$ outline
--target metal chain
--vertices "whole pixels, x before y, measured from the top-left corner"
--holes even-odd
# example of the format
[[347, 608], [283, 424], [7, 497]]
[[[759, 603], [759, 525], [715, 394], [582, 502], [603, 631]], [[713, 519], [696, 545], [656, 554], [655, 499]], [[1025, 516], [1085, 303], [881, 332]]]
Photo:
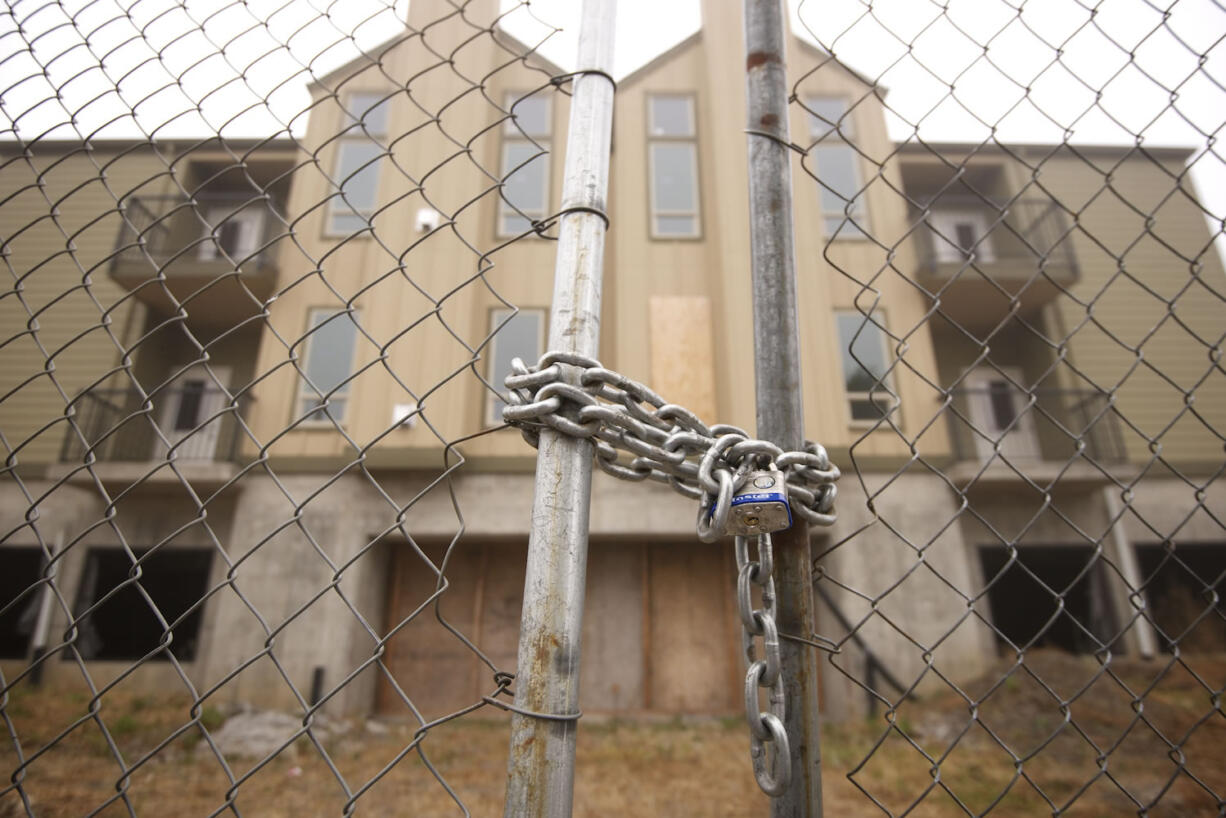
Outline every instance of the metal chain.
[[[791, 776], [790, 748], [784, 724], [786, 710], [784, 683], [781, 671], [780, 644], [776, 621], [776, 600], [773, 577], [773, 555], [770, 534], [762, 534], [757, 537], [757, 560], [749, 560], [748, 537], [735, 537], [735, 554], [738, 571], [737, 586], [737, 607], [742, 626], [742, 645], [748, 666], [744, 688], [745, 713], [750, 732], [750, 753], [755, 777], [760, 788], [771, 797], [781, 796], [788, 788]], [[759, 692], [762, 688], [769, 690], [769, 712], [762, 712], [759, 706]], [[762, 609], [753, 609], [752, 587], [755, 583], [761, 588]], [[758, 660], [754, 637], [761, 637], [763, 658]], [[767, 743], [774, 745], [774, 762], [768, 762]]]
[[[828, 526], [835, 522], [836, 481], [841, 474], [820, 444], [807, 441], [803, 451], [785, 451], [770, 442], [751, 438], [743, 429], [726, 424], [706, 425], [691, 410], [667, 402], [648, 387], [621, 374], [603, 367], [597, 359], [555, 351], [544, 354], [532, 368], [516, 357], [512, 362], [512, 374], [504, 379], [508, 392], [502, 420], [520, 429], [526, 441], [537, 447], [540, 429], [548, 427], [574, 437], [593, 439], [598, 467], [617, 478], [632, 481], [653, 480], [666, 483], [685, 496], [700, 500], [696, 529], [701, 540], [711, 543], [721, 536], [738, 478], [756, 463], [773, 462], [783, 474], [791, 509], [812, 524]], [[635, 456], [629, 463], [618, 460], [621, 450]]]
[[[540, 428], [551, 427], [567, 435], [594, 440], [597, 464], [608, 474], [631, 481], [650, 479], [668, 483], [682, 494], [700, 500], [696, 527], [700, 540], [712, 543], [725, 533], [733, 495], [751, 467], [774, 464], [784, 476], [789, 503], [806, 521], [831, 526], [839, 470], [831, 464], [823, 446], [807, 441], [804, 451], [785, 452], [773, 443], [750, 438], [742, 429], [727, 425], [707, 426], [689, 410], [666, 402], [648, 387], [603, 367], [594, 358], [549, 351], [531, 369], [516, 357], [505, 383], [509, 393], [502, 419], [519, 429], [529, 443], [538, 446]], [[769, 533], [757, 535], [757, 560], [749, 560], [748, 537], [734, 537], [737, 568], [737, 607], [742, 626], [742, 644], [748, 667], [744, 690], [745, 714], [750, 730], [750, 754], [756, 781], [765, 794], [778, 798], [788, 789], [791, 773], [789, 742], [784, 727], [786, 707], [777, 628], [771, 540]], [[759, 690], [769, 689], [769, 712], [759, 708]], [[762, 608], [753, 608], [752, 585], [761, 588]], [[619, 462], [619, 450], [636, 455], [628, 464]], [[763, 658], [757, 659], [756, 637], [761, 637]], [[774, 747], [774, 761], [769, 760], [768, 743]]]

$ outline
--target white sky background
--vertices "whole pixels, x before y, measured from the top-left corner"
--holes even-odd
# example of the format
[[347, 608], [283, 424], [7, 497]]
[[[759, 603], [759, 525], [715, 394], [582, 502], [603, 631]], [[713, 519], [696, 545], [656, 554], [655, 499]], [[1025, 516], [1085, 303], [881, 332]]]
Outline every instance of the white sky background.
[[[1162, 0], [1170, 9], [1140, 0], [941, 0], [818, 0], [800, 3], [800, 28], [851, 67], [888, 88], [889, 130], [894, 139], [977, 142], [993, 136], [1003, 142], [1059, 142], [1157, 145], [1193, 148], [1193, 179], [1217, 234], [1226, 211], [1226, 152], [1214, 144], [1226, 123], [1226, 11], [1213, 0]], [[306, 83], [384, 41], [403, 24], [406, 0], [183, 0], [100, 0], [52, 4], [37, 0], [14, 0], [0, 14], [0, 138], [113, 138], [223, 135], [229, 137], [301, 134], [306, 124]], [[621, 77], [700, 27], [698, 0], [619, 0], [615, 74]], [[535, 0], [506, 17], [506, 27], [527, 43], [537, 43], [550, 32], [534, 16], [564, 30], [548, 38], [541, 53], [567, 68], [573, 65], [580, 7], [578, 0]], [[739, 0], [721, 0], [731, 14], [742, 14]], [[504, 10], [517, 7], [517, 0], [502, 0]], [[790, 0], [795, 25], [797, 0]]]

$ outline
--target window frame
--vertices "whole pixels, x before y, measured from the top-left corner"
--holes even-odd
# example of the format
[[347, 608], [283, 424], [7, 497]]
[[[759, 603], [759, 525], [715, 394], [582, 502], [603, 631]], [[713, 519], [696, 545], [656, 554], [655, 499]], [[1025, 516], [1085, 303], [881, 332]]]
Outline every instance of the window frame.
[[[511, 315], [531, 314], [539, 316], [537, 339], [538, 358], [545, 351], [547, 337], [549, 312], [547, 307], [491, 307], [487, 312], [487, 327], [491, 337], [485, 348], [486, 352], [485, 380], [491, 384], [500, 387], [496, 380], [499, 374], [493, 371], [497, 360], [497, 345], [499, 337], [497, 330]], [[501, 397], [487, 392], [483, 410], [484, 427], [498, 426], [502, 423], [499, 405]], [[525, 362], [530, 365], [535, 363], [536, 359]]]
[[[297, 384], [291, 409], [291, 424], [295, 424], [295, 428], [328, 429], [345, 426], [350, 394], [358, 356], [358, 332], [357, 319], [360, 314], [359, 310], [348, 311], [331, 307], [308, 307], [307, 312], [302, 353], [299, 357], [300, 364], [295, 373]], [[316, 339], [315, 330], [330, 319], [326, 318], [317, 325], [313, 323], [314, 316], [324, 312], [331, 316], [352, 315], [351, 323], [354, 335], [353, 351], [349, 364], [349, 372], [342, 384], [327, 394], [344, 397], [344, 410], [337, 416], [333, 405], [325, 410], [322, 419], [314, 409], [309, 416], [302, 410], [305, 399], [320, 401], [315, 388], [309, 384], [305, 373], [309, 366], [311, 350]]]
[[[504, 92], [504, 105], [508, 115], [502, 124], [499, 151], [500, 184], [495, 221], [495, 237], [500, 239], [521, 236], [524, 231], [509, 230], [505, 221], [509, 218], [525, 218], [543, 220], [550, 212], [551, 197], [552, 143], [554, 116], [553, 99], [545, 94], [509, 90]], [[515, 207], [506, 199], [505, 190], [507, 179], [515, 172], [523, 171], [538, 162], [542, 170], [541, 196], [542, 206], [540, 212], [536, 213]], [[515, 104], [526, 99], [538, 99], [546, 105], [545, 121], [548, 127], [546, 132], [534, 134], [526, 131], [512, 112]], [[511, 146], [529, 146], [540, 154], [514, 166], [519, 170], [513, 171], [508, 156]]]
[[[392, 99], [384, 91], [369, 89], [348, 91], [340, 116], [344, 133], [334, 140], [331, 159], [332, 175], [329, 184], [332, 190], [324, 210], [322, 235], [326, 238], [369, 237], [369, 233], [362, 234], [362, 227], [355, 231], [342, 229], [335, 224], [337, 217], [355, 216], [369, 220], [378, 209], [381, 174], [377, 171], [388, 148], [379, 141], [388, 135]], [[344, 179], [370, 169], [375, 177], [370, 210], [360, 210], [347, 203], [342, 194]], [[380, 149], [380, 155], [371, 162], [344, 176], [340, 176], [342, 158], [346, 145], [372, 145]], [[370, 112], [383, 108], [383, 126], [381, 130], [372, 130], [366, 125]], [[355, 100], [364, 96], [379, 100], [372, 105], [359, 109]]]
[[[648, 235], [650, 240], [665, 241], [690, 241], [703, 239], [703, 231], [699, 148], [697, 122], [697, 95], [692, 92], [661, 91], [644, 94], [645, 102], [648, 207]], [[661, 145], [684, 145], [690, 147], [692, 210], [681, 210], [661, 209], [657, 207], [656, 167], [655, 148]], [[653, 101], [661, 98], [681, 99], [687, 103], [689, 132], [682, 135], [667, 135], [654, 133]], [[658, 220], [662, 217], [693, 217], [693, 233], [661, 233], [658, 228]]]
[[[858, 194], [850, 203], [845, 201], [837, 211], [827, 210], [824, 198], [827, 192], [838, 195], [815, 178], [819, 219], [823, 235], [830, 241], [870, 241], [869, 234], [871, 227], [861, 156], [853, 144], [856, 132], [855, 111], [846, 96], [816, 94], [805, 97], [805, 114], [810, 142], [809, 152], [813, 157], [815, 177], [821, 177], [821, 151], [833, 148], [843, 148], [851, 152], [851, 169]], [[819, 101], [833, 101], [839, 103], [842, 110], [839, 120], [826, 129], [817, 114], [813, 113], [818, 107]], [[828, 220], [837, 219], [841, 228], [829, 229]], [[847, 210], [848, 204], [852, 205], [850, 216]]]
[[[891, 423], [901, 426], [901, 399], [895, 378], [886, 317], [882, 310], [874, 310], [869, 316], [853, 308], [839, 308], [834, 310], [834, 333], [842, 378], [844, 398], [843, 404], [849, 428], [872, 429]], [[844, 354], [840, 322], [844, 317], [856, 321], [856, 328], [852, 335], [854, 343], [856, 337], [871, 327], [881, 342], [881, 351], [885, 370], [878, 389], [865, 392], [853, 391], [848, 388], [849, 374], [844, 367]], [[888, 401], [888, 405], [877, 418], [856, 418], [852, 407], [855, 401], [865, 401], [875, 406]], [[870, 371], [861, 366], [867, 372], [872, 375]]]
[[[182, 619], [179, 633], [166, 649], [158, 649], [148, 660], [154, 662], [171, 661], [187, 664], [200, 660], [207, 646], [203, 644], [209, 635], [210, 627], [206, 620], [211, 584], [217, 564], [215, 550], [206, 546], [187, 545], [139, 547], [129, 550], [120, 546], [98, 545], [86, 549], [73, 594], [73, 614], [82, 630], [97, 626], [92, 618], [112, 599], [117, 587], [98, 588], [99, 575], [109, 568], [104, 562], [118, 559], [122, 568], [131, 565], [132, 555], [144, 567], [141, 580], [143, 592], [135, 590], [133, 585], [125, 585], [131, 592], [152, 598], [160, 614], [168, 623]], [[201, 596], [177, 616], [169, 616], [156, 598], [162, 594], [152, 581], [159, 571], [153, 571], [147, 561], [157, 559], [159, 568], [168, 561], [177, 560], [181, 567], [187, 554], [202, 561]], [[101, 655], [106, 647], [104, 641], [95, 651], [81, 651], [89, 662], [129, 662], [147, 657], [146, 653], [125, 653]], [[148, 603], [142, 600], [139, 609], [145, 611]], [[66, 652], [62, 658], [67, 661], [74, 657]], [[185, 656], [175, 653], [176, 647], [185, 651]]]

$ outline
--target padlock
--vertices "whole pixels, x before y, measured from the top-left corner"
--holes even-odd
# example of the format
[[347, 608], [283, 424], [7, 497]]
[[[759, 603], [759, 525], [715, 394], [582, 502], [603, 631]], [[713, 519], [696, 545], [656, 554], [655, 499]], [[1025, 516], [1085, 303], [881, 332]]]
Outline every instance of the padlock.
[[747, 472], [740, 487], [734, 491], [726, 533], [741, 536], [751, 536], [783, 530], [791, 526], [792, 520], [784, 474], [776, 468], [768, 470], [756, 470]]

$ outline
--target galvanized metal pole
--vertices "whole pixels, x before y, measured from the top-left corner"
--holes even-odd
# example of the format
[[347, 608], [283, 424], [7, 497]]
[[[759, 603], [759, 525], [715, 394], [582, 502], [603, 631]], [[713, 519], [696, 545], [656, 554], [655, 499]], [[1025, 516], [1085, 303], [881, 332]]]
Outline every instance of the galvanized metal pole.
[[[744, 0], [752, 278], [758, 435], [787, 450], [801, 450], [804, 440], [796, 276], [793, 233], [784, 8], [782, 0]], [[821, 816], [821, 794], [817, 664], [813, 650], [797, 641], [781, 641], [781, 662], [786, 698], [785, 728], [790, 743], [792, 774], [789, 790], [772, 801], [772, 817]], [[808, 638], [814, 626], [811, 554], [807, 524], [797, 517], [793, 527], [774, 536], [778, 631]]]
[[[576, 721], [565, 717], [578, 712], [580, 649], [586, 570], [593, 450], [592, 443], [544, 429], [540, 434], [515, 687], [516, 708], [561, 719], [513, 713], [504, 815], [509, 818], [570, 816], [572, 810]], [[551, 309], [549, 349], [593, 357], [598, 354], [605, 219], [611, 141], [614, 88], [611, 78], [616, 0], [584, 0], [579, 40], [578, 67], [571, 99], [553, 299]]]

